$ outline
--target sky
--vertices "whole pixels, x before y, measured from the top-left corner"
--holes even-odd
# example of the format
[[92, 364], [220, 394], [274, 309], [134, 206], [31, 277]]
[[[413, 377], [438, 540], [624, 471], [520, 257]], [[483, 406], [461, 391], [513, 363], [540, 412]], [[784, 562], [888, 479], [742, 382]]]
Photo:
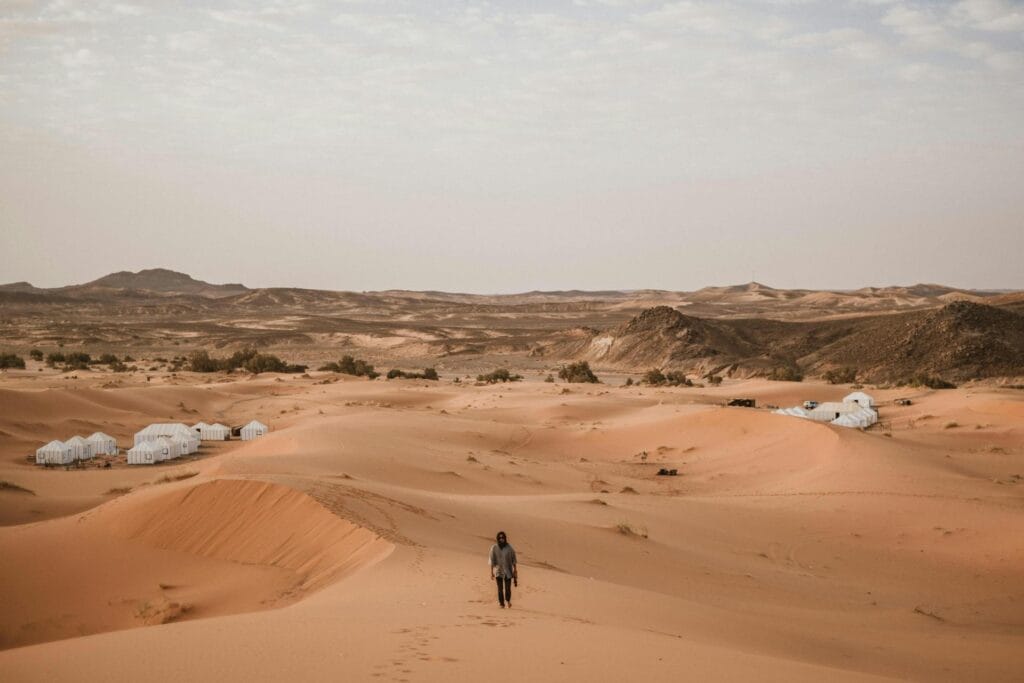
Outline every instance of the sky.
[[207, 281], [361, 291], [395, 288], [490, 293], [561, 289], [691, 289], [756, 280], [777, 287], [841, 288], [934, 282], [972, 288], [1024, 288], [1024, 1], [764, 0], [759, 2], [634, 0], [377, 2], [0, 0], [0, 282], [25, 280], [46, 287], [87, 281], [113, 271], [167, 266]]

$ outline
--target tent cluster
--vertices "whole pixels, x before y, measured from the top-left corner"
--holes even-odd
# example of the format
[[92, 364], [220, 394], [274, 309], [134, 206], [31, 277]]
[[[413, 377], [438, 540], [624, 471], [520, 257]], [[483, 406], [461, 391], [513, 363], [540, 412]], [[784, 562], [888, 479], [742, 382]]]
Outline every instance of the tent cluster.
[[811, 408], [794, 407], [778, 409], [775, 413], [823, 422], [827, 422], [839, 426], [853, 428], [866, 428], [878, 422], [878, 416], [873, 398], [862, 392], [854, 392], [844, 397], [841, 402], [827, 402], [818, 404]]
[[200, 438], [193, 429], [181, 423], [159, 423], [149, 425], [135, 434], [133, 447], [127, 451], [127, 464], [150, 464], [179, 457], [196, 452], [199, 448]]
[[[134, 445], [126, 452], [128, 464], [152, 464], [197, 452], [202, 441], [224, 441], [230, 439], [233, 430], [224, 424], [200, 422], [190, 427], [181, 423], [158, 423], [149, 425], [134, 435]], [[88, 460], [97, 455], [118, 455], [117, 442], [108, 435], [98, 432], [86, 438], [75, 436], [65, 442], [54, 440], [36, 450], [36, 463], [42, 465], [68, 465], [80, 460]], [[270, 429], [263, 423], [254, 420], [243, 426], [234, 428], [234, 432], [244, 440], [256, 439], [266, 434]]]
[[98, 455], [117, 455], [118, 449], [115, 439], [101, 432], [96, 432], [88, 437], [74, 436], [65, 442], [54, 440], [36, 450], [36, 464], [45, 465], [68, 465], [80, 460], [88, 460]]

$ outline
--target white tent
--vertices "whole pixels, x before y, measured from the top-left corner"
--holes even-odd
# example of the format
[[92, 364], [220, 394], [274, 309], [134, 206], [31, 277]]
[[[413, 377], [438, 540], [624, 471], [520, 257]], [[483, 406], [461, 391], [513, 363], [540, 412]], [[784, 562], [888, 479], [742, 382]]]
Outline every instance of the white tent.
[[154, 442], [144, 441], [127, 450], [127, 462], [132, 465], [143, 464], [154, 464], [158, 459], [157, 455], [159, 450], [158, 446]]
[[134, 437], [134, 443], [138, 444], [144, 441], [154, 441], [158, 439], [172, 436], [176, 434], [182, 434], [190, 436], [194, 436], [194, 432], [188, 426], [181, 423], [156, 423], [148, 426], [136, 433]]
[[155, 450], [155, 457], [157, 461], [162, 461], [176, 458], [179, 454], [176, 446], [166, 437], [161, 437], [154, 441], [150, 442]]
[[87, 441], [93, 446], [94, 454], [99, 455], [117, 455], [118, 451], [116, 440], [105, 433], [97, 432], [88, 437]]
[[203, 429], [209, 426], [206, 422], [200, 421], [193, 425], [192, 426], [192, 430], [197, 433], [201, 433]]
[[53, 440], [40, 448], [36, 450], [36, 464], [69, 464], [75, 460], [75, 456], [66, 443], [57, 440]]
[[230, 429], [226, 426], [219, 423], [209, 424], [199, 423], [204, 425], [200, 430], [199, 435], [201, 440], [206, 441], [210, 440], [219, 441], [228, 440], [230, 436]]
[[843, 398], [843, 402], [850, 403], [855, 403], [864, 408], [874, 408], [876, 404], [872, 396], [860, 391], [856, 391], [849, 394]]
[[[877, 422], [878, 418], [877, 412], [873, 409], [853, 400], [821, 403], [811, 410], [806, 410], [799, 407], [784, 408], [773, 411], [777, 414], [799, 417], [820, 422], [827, 422], [838, 426], [854, 428], [865, 428]], [[871, 400], [868, 396], [862, 394], [861, 397]]]
[[92, 444], [83, 437], [77, 435], [67, 440], [66, 444], [73, 452], [76, 459], [83, 460], [91, 459], [94, 455], [94, 448]]
[[254, 420], [242, 427], [241, 432], [241, 440], [252, 440], [260, 437], [264, 435], [268, 432], [268, 427], [259, 421]]
[[193, 452], [192, 443], [189, 439], [181, 435], [175, 435], [168, 438], [168, 439], [176, 453], [175, 457], [189, 454]]

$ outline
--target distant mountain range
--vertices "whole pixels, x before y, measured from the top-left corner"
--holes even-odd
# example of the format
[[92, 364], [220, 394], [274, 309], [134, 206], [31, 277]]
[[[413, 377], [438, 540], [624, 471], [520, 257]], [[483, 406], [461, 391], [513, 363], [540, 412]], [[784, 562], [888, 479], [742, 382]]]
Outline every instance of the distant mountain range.
[[841, 366], [856, 367], [865, 379], [896, 381], [923, 372], [958, 378], [1024, 375], [1024, 292], [973, 291], [933, 284], [863, 288], [844, 292], [773, 288], [757, 282], [685, 292], [657, 290], [537, 291], [505, 295], [405, 291], [352, 292], [289, 288], [248, 288], [240, 284], [211, 284], [171, 270], [153, 269], [136, 272], [119, 271], [84, 284], [45, 289], [23, 282], [0, 285], [0, 314], [10, 325], [0, 327], [0, 346], [21, 349], [63, 343], [104, 351], [128, 348], [175, 351], [198, 347], [221, 349], [251, 344], [331, 359], [342, 349], [380, 359], [456, 359], [462, 363], [517, 354], [544, 363], [586, 358], [601, 367], [635, 371], [658, 367], [701, 373], [766, 374], [784, 367], [813, 375]]

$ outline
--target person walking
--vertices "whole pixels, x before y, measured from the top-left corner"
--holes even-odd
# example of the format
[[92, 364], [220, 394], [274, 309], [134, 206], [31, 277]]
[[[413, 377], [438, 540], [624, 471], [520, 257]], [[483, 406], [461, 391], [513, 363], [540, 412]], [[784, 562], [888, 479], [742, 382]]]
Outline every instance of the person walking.
[[506, 605], [511, 609], [511, 588], [513, 584], [518, 587], [517, 561], [515, 550], [507, 541], [507, 537], [504, 531], [499, 531], [496, 536], [496, 543], [491, 547], [489, 561], [491, 578], [496, 580], [499, 604], [503, 609]]

